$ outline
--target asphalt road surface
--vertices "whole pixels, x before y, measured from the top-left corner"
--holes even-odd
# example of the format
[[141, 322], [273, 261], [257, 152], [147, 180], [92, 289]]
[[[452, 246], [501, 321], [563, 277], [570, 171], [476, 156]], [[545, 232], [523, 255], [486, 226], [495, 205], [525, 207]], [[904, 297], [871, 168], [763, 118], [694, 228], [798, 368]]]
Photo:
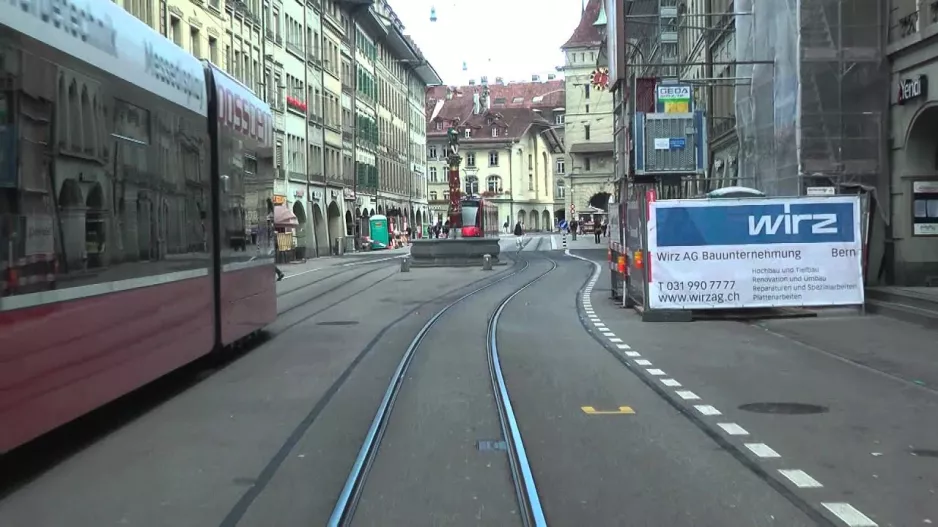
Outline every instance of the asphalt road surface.
[[[314, 261], [282, 268], [288, 277], [278, 285], [280, 314], [265, 341], [228, 358], [196, 364], [0, 460], [0, 527], [198, 526], [326, 526], [339, 504], [347, 503], [346, 524], [357, 526], [521, 526], [526, 515], [556, 526], [918, 526], [938, 522], [938, 361], [934, 361], [936, 332], [884, 319], [859, 315], [752, 323], [713, 321], [682, 324], [648, 324], [609, 301], [608, 276], [602, 268], [605, 250], [563, 251], [561, 237], [532, 234], [519, 249], [513, 236], [500, 240], [506, 265], [493, 269], [415, 269], [402, 274], [396, 252]], [[346, 503], [342, 497], [351, 480], [358, 486]], [[498, 357], [490, 349], [493, 330]]]

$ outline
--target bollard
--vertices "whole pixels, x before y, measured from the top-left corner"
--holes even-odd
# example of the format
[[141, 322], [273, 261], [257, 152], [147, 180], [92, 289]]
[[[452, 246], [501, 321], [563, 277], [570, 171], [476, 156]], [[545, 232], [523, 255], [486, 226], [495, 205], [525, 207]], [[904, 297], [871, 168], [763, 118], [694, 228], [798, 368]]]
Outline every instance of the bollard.
[[411, 266], [410, 257], [406, 256], [401, 259], [401, 272], [409, 272]]
[[487, 271], [491, 271], [492, 269], [492, 262], [491, 255], [486, 253], [483, 257], [483, 270]]
[[565, 251], [567, 248], [567, 237], [565, 232], [562, 238], [562, 242], [563, 248]]

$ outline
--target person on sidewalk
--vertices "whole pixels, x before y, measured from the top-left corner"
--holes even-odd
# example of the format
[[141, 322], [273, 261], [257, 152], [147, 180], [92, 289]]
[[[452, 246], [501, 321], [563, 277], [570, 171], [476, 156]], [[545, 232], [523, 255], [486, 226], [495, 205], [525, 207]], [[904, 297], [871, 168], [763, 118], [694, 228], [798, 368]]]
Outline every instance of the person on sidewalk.
[[524, 231], [522, 225], [519, 220], [514, 227], [514, 234], [517, 238], [516, 239], [516, 243], [519, 249], [522, 247], [522, 243], [524, 235]]
[[574, 219], [574, 220], [570, 222], [570, 231], [572, 236], [572, 240], [575, 241], [577, 240], [577, 236], [579, 225], [578, 221]]
[[594, 222], [594, 240], [596, 244], [601, 243], [601, 236], [603, 232], [603, 228], [601, 223], [597, 221], [598, 222]]

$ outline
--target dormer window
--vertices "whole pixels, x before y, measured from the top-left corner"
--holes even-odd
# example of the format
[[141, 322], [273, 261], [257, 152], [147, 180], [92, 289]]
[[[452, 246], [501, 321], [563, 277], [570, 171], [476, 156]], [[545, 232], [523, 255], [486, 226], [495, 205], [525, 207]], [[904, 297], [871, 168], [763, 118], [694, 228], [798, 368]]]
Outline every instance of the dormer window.
[[499, 132], [497, 127], [493, 126], [491, 129], [491, 135], [494, 139], [495, 138], [499, 136]]
[[464, 136], [466, 139], [470, 139], [471, 137], [471, 130], [468, 128], [466, 128], [464, 132]]
[[443, 122], [441, 121], [437, 121], [436, 124], [436, 130], [440, 131], [443, 130]]

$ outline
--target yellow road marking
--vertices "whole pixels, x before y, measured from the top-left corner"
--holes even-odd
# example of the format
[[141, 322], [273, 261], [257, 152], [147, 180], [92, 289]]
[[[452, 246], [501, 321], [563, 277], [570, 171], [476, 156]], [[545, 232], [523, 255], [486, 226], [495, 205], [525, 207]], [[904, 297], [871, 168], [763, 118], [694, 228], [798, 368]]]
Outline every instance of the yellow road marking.
[[583, 406], [581, 408], [583, 412], [589, 415], [618, 415], [635, 414], [635, 411], [631, 407], [627, 406], [621, 406], [616, 410], [611, 410], [603, 411], [597, 410], [591, 406]]

